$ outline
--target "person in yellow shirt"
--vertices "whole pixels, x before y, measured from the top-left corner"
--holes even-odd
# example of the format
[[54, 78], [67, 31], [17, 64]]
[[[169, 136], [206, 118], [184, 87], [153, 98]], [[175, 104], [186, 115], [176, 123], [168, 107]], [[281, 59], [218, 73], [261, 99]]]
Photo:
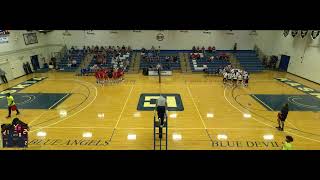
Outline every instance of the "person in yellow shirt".
[[15, 104], [13, 96], [12, 97], [10, 93], [7, 94], [8, 109], [9, 115], [6, 117], [9, 118], [11, 117], [11, 110], [16, 110], [17, 114], [16, 112], [16, 115], [20, 114], [20, 113], [16, 105]]
[[292, 146], [291, 142], [293, 142], [293, 140], [292, 136], [286, 136], [286, 140], [282, 148], [282, 150], [292, 150]]

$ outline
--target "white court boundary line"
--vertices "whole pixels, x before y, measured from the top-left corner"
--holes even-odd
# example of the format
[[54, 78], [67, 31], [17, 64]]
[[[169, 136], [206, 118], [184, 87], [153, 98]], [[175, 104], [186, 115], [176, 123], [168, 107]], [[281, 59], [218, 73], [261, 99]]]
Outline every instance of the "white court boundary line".
[[[43, 129], [115, 129], [112, 127], [47, 127]], [[269, 130], [269, 128], [206, 128], [209, 130]], [[116, 129], [127, 130], [151, 130], [154, 128], [139, 127], [137, 128], [118, 128]], [[206, 130], [202, 127], [203, 128], [184, 128], [172, 127], [169, 129], [182, 130]]]
[[133, 90], [135, 86], [133, 84], [131, 88], [131, 89], [128, 95], [124, 104], [121, 112], [119, 116], [116, 124], [114, 128], [115, 129], [117, 129], [118, 124], [121, 118], [127, 104], [130, 96], [131, 96]]
[[[313, 141], [318, 142], [320, 142], [319, 140], [314, 139], [299, 135], [289, 131], [285, 130], [284, 132], [286, 132], [290, 134], [292, 134], [299, 137]], [[228, 88], [225, 88], [224, 93], [224, 97], [227, 102], [233, 107], [239, 111], [239, 112], [243, 114], [245, 112], [243, 112], [232, 104], [226, 97], [226, 89]], [[258, 122], [267, 126], [271, 127], [272, 128], [276, 128], [274, 127], [273, 126], [263, 122], [259, 120], [252, 116], [251, 118], [257, 122]]]
[[53, 107], [57, 104], [63, 100], [68, 96], [71, 94], [69, 93], [67, 94], [58, 101], [55, 103], [50, 107], [49, 106], [49, 110], [53, 108], [51, 107]]
[[197, 106], [195, 103], [194, 99], [192, 95], [189, 87], [187, 83], [186, 85], [187, 89], [194, 105], [201, 120], [206, 132], [209, 137], [210, 141], [212, 141], [212, 139], [209, 132], [206, 130], [208, 130], [206, 125], [205, 124], [203, 119]]
[[[55, 125], [63, 121], [72, 117], [81, 112], [88, 107], [96, 100], [98, 93], [97, 87], [92, 85], [93, 84], [91, 83], [75, 79], [70, 79], [73, 81], [78, 81], [86, 83], [91, 85], [95, 88], [95, 96], [91, 102], [81, 109], [73, 114], [69, 116], [58, 121], [53, 123], [46, 126], [44, 126], [35, 130], [29, 131], [32, 132], [48, 127]], [[68, 80], [70, 80], [69, 78]]]
[[268, 110], [275, 111], [273, 109], [266, 104], [253, 94], [252, 95], [253, 97], [264, 105], [268, 108], [270, 109]]

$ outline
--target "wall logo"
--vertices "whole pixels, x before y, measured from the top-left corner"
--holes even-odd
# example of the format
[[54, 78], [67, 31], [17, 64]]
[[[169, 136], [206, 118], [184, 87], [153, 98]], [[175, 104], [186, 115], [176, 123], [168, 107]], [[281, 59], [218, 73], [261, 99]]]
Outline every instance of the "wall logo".
[[160, 33], [158, 33], [156, 37], [157, 40], [159, 41], [163, 41], [165, 37], [164, 38], [164, 34]]
[[[152, 111], [155, 109], [157, 100], [160, 96], [160, 94], [147, 93], [143, 93], [145, 94], [141, 94], [139, 100], [137, 108], [137, 110], [144, 111]], [[167, 99], [168, 110], [171, 111], [183, 111], [184, 109], [181, 97], [179, 94], [161, 94], [163, 96]]]

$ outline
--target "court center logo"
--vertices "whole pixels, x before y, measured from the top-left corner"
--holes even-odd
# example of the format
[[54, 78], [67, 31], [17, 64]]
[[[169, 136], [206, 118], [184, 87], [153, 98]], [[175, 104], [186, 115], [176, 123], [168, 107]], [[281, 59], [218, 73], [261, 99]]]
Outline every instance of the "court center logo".
[[[137, 110], [144, 111], [152, 111], [155, 109], [157, 100], [160, 96], [160, 94], [152, 93], [144, 93], [140, 95], [140, 96], [137, 108]], [[184, 109], [181, 97], [179, 94], [161, 94], [162, 96], [166, 98], [169, 112], [170, 111], [183, 111]]]

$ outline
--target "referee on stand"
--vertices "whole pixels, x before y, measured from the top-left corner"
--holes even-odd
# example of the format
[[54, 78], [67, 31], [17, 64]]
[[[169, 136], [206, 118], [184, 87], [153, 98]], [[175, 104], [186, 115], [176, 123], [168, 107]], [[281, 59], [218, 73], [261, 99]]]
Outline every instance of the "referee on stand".
[[166, 98], [161, 95], [160, 96], [157, 100], [156, 107], [156, 108], [159, 121], [159, 138], [162, 138], [162, 127], [164, 127], [165, 123], [165, 121], [164, 121], [167, 110], [167, 105]]

